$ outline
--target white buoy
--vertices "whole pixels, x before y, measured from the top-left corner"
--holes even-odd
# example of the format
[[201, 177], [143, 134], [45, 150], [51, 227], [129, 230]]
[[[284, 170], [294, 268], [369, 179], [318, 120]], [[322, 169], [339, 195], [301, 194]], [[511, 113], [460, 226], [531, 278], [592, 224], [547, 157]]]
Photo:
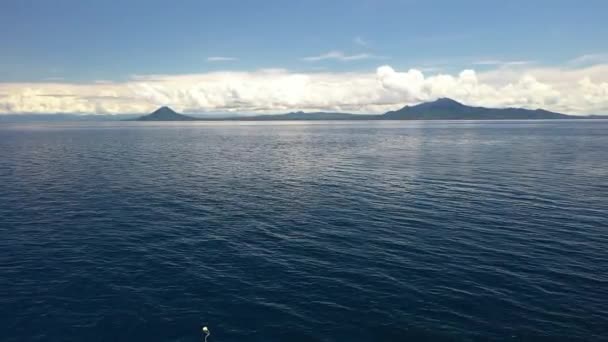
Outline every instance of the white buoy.
[[211, 334], [210, 331], [207, 326], [204, 326], [202, 329], [202, 331], [205, 335], [204, 341], [206, 342], [208, 337]]

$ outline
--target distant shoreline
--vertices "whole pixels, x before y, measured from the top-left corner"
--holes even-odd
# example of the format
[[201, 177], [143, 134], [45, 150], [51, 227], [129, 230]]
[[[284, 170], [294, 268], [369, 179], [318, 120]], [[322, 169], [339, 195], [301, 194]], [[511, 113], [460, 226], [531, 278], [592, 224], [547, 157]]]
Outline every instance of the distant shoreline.
[[592, 119], [607, 120], [608, 115], [572, 115], [553, 112], [542, 109], [506, 108], [492, 108], [468, 106], [448, 98], [441, 98], [434, 101], [411, 106], [407, 106], [395, 111], [390, 111], [383, 114], [358, 114], [335, 112], [293, 112], [282, 114], [271, 114], [247, 116], [201, 117], [202, 114], [184, 114], [178, 113], [166, 106], [161, 107], [152, 113], [146, 115], [132, 114], [100, 115], [54, 114], [10, 114], [0, 115], [0, 123], [7, 122], [71, 122], [128, 121], [161, 122], [205, 121], [210, 122], [224, 122], [247, 121], [251, 122], [268, 121], [442, 121], [494, 121], [523, 120], [588, 120]]
[[365, 118], [359, 119], [269, 119], [265, 120], [253, 119], [248, 119], [247, 117], [231, 118], [200, 118], [196, 117], [192, 120], [182, 120], [178, 121], [172, 120], [152, 120], [146, 121], [136, 120], [132, 118], [122, 118], [121, 115], [115, 115], [119, 117], [92, 115], [88, 115], [92, 118], [80, 118], [75, 115], [74, 118], [53, 118], [55, 114], [40, 114], [35, 117], [21, 118], [17, 115], [5, 115], [6, 119], [0, 114], [0, 125], [5, 124], [28, 123], [96, 123], [129, 122], [171, 123], [182, 122], [250, 122], [367, 122], [423, 122], [460, 121], [464, 122], [469, 121], [503, 122], [512, 121], [552, 121], [557, 122], [588, 121], [597, 120], [601, 121], [608, 120], [608, 115], [604, 116], [573, 116], [569, 118], [545, 119], [369, 119]]
[[[276, 121], [280, 120], [295, 121], [344, 120], [500, 120], [561, 119], [574, 119], [579, 117], [549, 111], [542, 109], [533, 110], [521, 108], [492, 108], [468, 106], [448, 98], [441, 98], [434, 101], [423, 103], [413, 106], [406, 106], [398, 110], [375, 115], [365, 114], [356, 114], [329, 112], [317, 112], [311, 113], [301, 112], [293, 112], [284, 114], [262, 115], [247, 117], [203, 118], [177, 113], [166, 105], [151, 113], [131, 120], [142, 121], [199, 121], [203, 120], [210, 121]], [[585, 119], [590, 117], [582, 117]]]

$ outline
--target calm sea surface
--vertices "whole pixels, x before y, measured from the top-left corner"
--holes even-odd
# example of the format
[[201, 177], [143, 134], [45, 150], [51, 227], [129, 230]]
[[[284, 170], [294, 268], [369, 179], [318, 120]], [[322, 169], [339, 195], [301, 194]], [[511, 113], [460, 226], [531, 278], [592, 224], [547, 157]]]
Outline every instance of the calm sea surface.
[[608, 120], [596, 121], [449, 122], [147, 123], [2, 124], [0, 135], [0, 341], [201, 341], [201, 325], [210, 326], [210, 341], [479, 341], [608, 340]]

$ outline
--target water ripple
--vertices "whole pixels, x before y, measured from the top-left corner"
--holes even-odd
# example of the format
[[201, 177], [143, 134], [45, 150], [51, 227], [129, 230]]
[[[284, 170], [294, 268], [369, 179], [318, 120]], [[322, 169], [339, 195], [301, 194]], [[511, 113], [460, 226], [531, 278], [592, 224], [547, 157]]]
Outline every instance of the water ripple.
[[608, 122], [407, 122], [273, 123], [179, 123], [36, 124], [0, 126], [0, 313], [4, 329], [0, 330], [2, 341], [94, 340], [199, 341], [201, 323], [211, 326], [213, 341], [372, 341], [603, 340], [608, 336], [608, 190]]

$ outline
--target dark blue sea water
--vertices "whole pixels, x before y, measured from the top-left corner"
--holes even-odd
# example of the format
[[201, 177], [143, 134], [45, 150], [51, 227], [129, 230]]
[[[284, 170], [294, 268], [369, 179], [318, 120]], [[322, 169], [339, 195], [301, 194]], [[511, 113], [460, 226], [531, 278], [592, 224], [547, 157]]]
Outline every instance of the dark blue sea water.
[[0, 125], [0, 341], [200, 341], [202, 324], [211, 327], [210, 341], [543, 341], [608, 340], [608, 121], [466, 122], [139, 123], [135, 122]]

